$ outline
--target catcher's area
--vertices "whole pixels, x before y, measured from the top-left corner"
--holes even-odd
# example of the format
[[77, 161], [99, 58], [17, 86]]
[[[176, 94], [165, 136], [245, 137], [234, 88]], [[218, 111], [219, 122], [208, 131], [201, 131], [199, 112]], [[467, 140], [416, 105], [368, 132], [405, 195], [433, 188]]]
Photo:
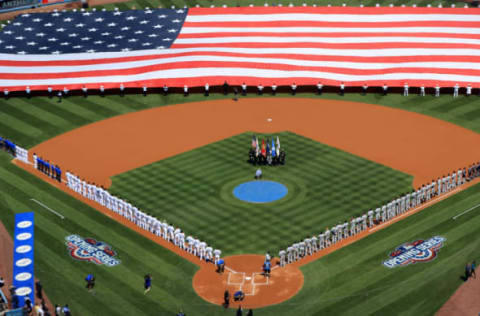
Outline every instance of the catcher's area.
[[[29, 151], [49, 158], [65, 170], [69, 170], [88, 180], [107, 187], [111, 184], [110, 177], [147, 164], [248, 131], [267, 133], [290, 131], [415, 176], [413, 186], [419, 186], [453, 170], [468, 165], [480, 157], [480, 135], [456, 125], [424, 115], [381, 106], [350, 102], [294, 98], [251, 98], [251, 99], [208, 101], [161, 107], [115, 117], [79, 128], [49, 140], [33, 148]], [[215, 273], [213, 265], [201, 262], [195, 257], [177, 249], [162, 239], [140, 229], [123, 218], [55, 183], [54, 185], [201, 267], [193, 279], [193, 285], [198, 294], [206, 300], [216, 304], [223, 303], [223, 291], [227, 288], [232, 292], [241, 288], [246, 294], [245, 301], [240, 304], [246, 307], [259, 307], [279, 303], [292, 297], [302, 288], [303, 276], [298, 267], [352, 242], [372, 232], [367, 231], [285, 268], [275, 268], [269, 280], [260, 274], [264, 256], [246, 255], [225, 258], [227, 268], [222, 275]], [[33, 171], [31, 167], [20, 164], [23, 168]]]

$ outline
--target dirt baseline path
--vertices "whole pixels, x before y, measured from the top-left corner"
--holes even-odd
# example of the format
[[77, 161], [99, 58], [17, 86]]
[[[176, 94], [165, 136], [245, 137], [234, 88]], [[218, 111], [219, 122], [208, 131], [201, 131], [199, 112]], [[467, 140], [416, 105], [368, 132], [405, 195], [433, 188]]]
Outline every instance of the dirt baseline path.
[[[474, 132], [450, 123], [420, 114], [381, 106], [343, 101], [293, 98], [254, 98], [252, 99], [206, 101], [161, 107], [132, 113], [115, 117], [82, 127], [58, 136], [36, 146], [30, 151], [52, 160], [66, 170], [70, 170], [84, 178], [107, 187], [111, 184], [110, 177], [232, 136], [247, 131], [268, 133], [290, 131], [415, 176], [414, 187], [419, 186], [443, 174], [476, 161], [480, 156], [480, 135]], [[272, 118], [272, 122], [267, 122], [267, 118]]]

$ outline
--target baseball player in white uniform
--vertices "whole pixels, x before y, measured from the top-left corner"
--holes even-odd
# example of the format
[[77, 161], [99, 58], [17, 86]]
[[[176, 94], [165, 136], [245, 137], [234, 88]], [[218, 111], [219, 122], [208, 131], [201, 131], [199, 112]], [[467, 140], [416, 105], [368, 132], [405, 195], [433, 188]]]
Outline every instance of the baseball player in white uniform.
[[440, 95], [440, 88], [438, 84], [437, 84], [435, 88], [435, 97], [439, 97]]
[[460, 168], [457, 172], [457, 185], [462, 185], [464, 182], [464, 180], [462, 176], [462, 171]]
[[343, 225], [343, 234], [345, 239], [349, 237], [349, 225], [347, 220]]
[[294, 250], [292, 246], [288, 246], [290, 247], [287, 247], [287, 263], [289, 263], [289, 264], [293, 262], [294, 262]]
[[408, 83], [405, 83], [404, 86], [404, 94], [403, 94], [404, 96], [408, 96], [409, 92], [409, 88]]
[[361, 218], [362, 222], [362, 230], [366, 230], [367, 228], [367, 216], [365, 213], [364, 216], [363, 214]]
[[205, 257], [207, 262], [212, 262], [213, 258], [213, 248], [209, 246], [207, 246], [206, 249], [206, 257]]
[[327, 226], [325, 233], [325, 246], [328, 247], [331, 245], [330, 235], [331, 233], [328, 227]]
[[387, 206], [383, 205], [382, 208], [382, 222], [388, 221], [387, 220]]
[[318, 251], [318, 238], [314, 235], [311, 239], [312, 250], [314, 253]]
[[280, 267], [284, 267], [286, 263], [285, 256], [286, 258], [286, 251], [284, 250], [280, 250], [279, 253], [280, 263]]
[[193, 253], [194, 238], [191, 236], [187, 236], [186, 240], [188, 245], [187, 246], [187, 252], [192, 253]]
[[468, 84], [466, 88], [466, 96], [468, 97], [470, 96], [472, 92], [472, 88], [470, 84]]
[[456, 85], [455, 83], [453, 96], [454, 98], [458, 97], [459, 91], [459, 87], [458, 82]]
[[304, 241], [306, 245], [306, 255], [312, 255], [313, 251], [312, 250], [312, 242], [310, 238], [306, 238]]
[[374, 223], [373, 221], [374, 217], [374, 212], [373, 210], [369, 210], [368, 212], [369, 226], [369, 227], [373, 227]]
[[422, 84], [420, 88], [420, 96], [425, 96], [425, 88], [423, 84]]
[[352, 218], [350, 222], [350, 236], [354, 236], [356, 234], [355, 223], [355, 218]]
[[378, 224], [381, 220], [381, 208], [377, 208], [375, 211], [375, 218]]
[[325, 237], [324, 233], [320, 233], [318, 239], [319, 237], [319, 250], [321, 250], [325, 248]]
[[199, 244], [199, 259], [202, 260], [205, 258], [206, 252], [206, 244], [207, 246], [206, 242], [201, 241]]
[[217, 265], [217, 264], [220, 259], [221, 254], [221, 250], [217, 249], [215, 249], [213, 253], [214, 253], [214, 264]]

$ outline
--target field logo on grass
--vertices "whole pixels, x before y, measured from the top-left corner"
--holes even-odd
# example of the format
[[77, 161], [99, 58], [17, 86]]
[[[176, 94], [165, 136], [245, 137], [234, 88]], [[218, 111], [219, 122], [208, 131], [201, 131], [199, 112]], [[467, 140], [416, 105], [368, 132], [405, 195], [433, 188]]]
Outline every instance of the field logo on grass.
[[65, 238], [67, 247], [72, 258], [81, 261], [86, 261], [100, 265], [104, 264], [105, 265], [111, 267], [120, 264], [120, 261], [114, 258], [117, 254], [110, 246], [103, 242], [90, 238], [83, 238], [77, 235], [70, 235]]
[[419, 240], [407, 243], [397, 247], [394, 251], [389, 254], [390, 258], [382, 263], [389, 268], [393, 268], [399, 266], [404, 266], [418, 262], [427, 262], [432, 260], [436, 257], [439, 250], [444, 244], [445, 238], [440, 236], [436, 236], [426, 240]]

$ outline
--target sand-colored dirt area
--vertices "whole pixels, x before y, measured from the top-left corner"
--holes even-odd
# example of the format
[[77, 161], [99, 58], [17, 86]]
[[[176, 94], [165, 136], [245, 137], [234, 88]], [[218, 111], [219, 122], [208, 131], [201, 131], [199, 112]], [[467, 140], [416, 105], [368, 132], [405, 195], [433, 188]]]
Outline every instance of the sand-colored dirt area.
[[271, 133], [283, 131], [290, 131], [415, 176], [414, 187], [419, 186], [452, 170], [468, 165], [480, 157], [480, 135], [474, 132], [450, 123], [427, 116], [406, 111], [375, 105], [340, 101], [292, 98], [262, 98], [258, 99], [223, 100], [190, 103], [156, 108], [115, 117], [79, 128], [42, 143], [30, 150], [50, 160], [90, 181], [107, 187], [111, 184], [110, 177], [144, 165], [248, 131]]

